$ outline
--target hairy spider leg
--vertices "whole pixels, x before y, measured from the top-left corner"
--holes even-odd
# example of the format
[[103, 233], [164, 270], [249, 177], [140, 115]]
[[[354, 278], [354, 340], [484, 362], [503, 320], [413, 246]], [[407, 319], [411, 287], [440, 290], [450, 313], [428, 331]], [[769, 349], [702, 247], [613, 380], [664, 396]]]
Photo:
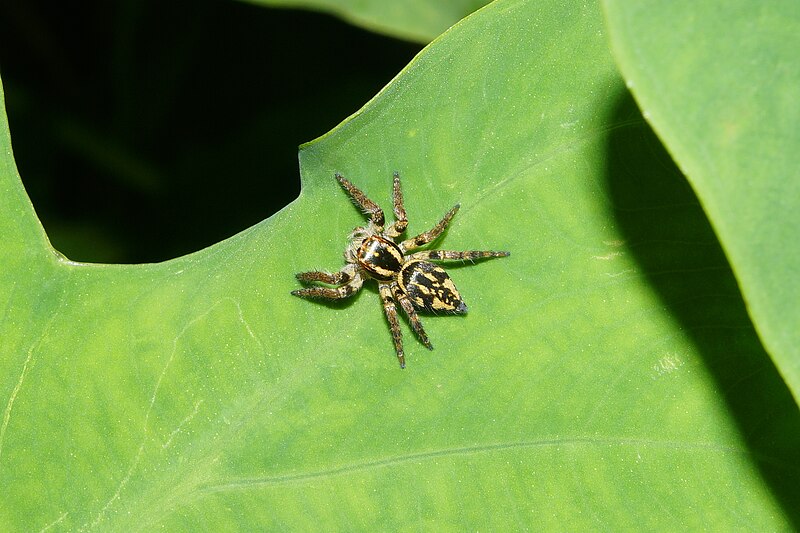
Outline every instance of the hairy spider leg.
[[316, 281], [335, 285], [339, 285], [350, 282], [355, 276], [358, 268], [353, 264], [348, 264], [340, 271], [332, 273], [324, 271], [314, 271], [304, 272], [296, 274], [296, 278], [302, 282], [312, 282]]
[[390, 326], [396, 352], [401, 368], [405, 368], [405, 361], [402, 340], [402, 334], [400, 328], [396, 307], [392, 297], [392, 291], [389, 283], [379, 283], [379, 291], [382, 301], [385, 313]]
[[294, 295], [305, 298], [321, 298], [335, 300], [349, 297], [361, 289], [363, 283], [363, 279], [360, 273], [356, 271], [350, 274], [349, 265], [340, 272], [331, 274], [330, 273], [314, 271], [298, 274], [296, 277], [302, 281], [322, 281], [326, 283], [338, 283], [334, 281], [326, 281], [349, 276], [349, 279], [344, 284], [338, 287], [324, 287], [316, 286], [295, 290], [290, 293]]
[[431, 242], [441, 235], [448, 225], [453, 217], [460, 208], [460, 204], [456, 204], [431, 230], [422, 233], [410, 239], [403, 241], [399, 246], [403, 252], [405, 252], [413, 250]]
[[510, 252], [504, 251], [461, 251], [439, 250], [428, 250], [414, 253], [407, 256], [407, 260], [467, 260], [471, 261], [484, 258], [506, 257], [510, 255]]
[[378, 230], [382, 231], [385, 221], [384, 211], [374, 202], [367, 197], [362, 191], [341, 175], [337, 173], [335, 177], [350, 196], [356, 203], [369, 217]]
[[409, 319], [412, 327], [422, 342], [428, 349], [433, 350], [433, 348], [418, 316], [412, 302], [399, 286], [396, 281], [391, 284], [391, 292], [395, 300], [400, 303], [403, 310]]
[[393, 182], [393, 208], [396, 221], [384, 232], [389, 236], [393, 238], [397, 237], [403, 233], [406, 229], [408, 224], [407, 215], [403, 203], [403, 198], [400, 183], [400, 178], [399, 173], [395, 172]]

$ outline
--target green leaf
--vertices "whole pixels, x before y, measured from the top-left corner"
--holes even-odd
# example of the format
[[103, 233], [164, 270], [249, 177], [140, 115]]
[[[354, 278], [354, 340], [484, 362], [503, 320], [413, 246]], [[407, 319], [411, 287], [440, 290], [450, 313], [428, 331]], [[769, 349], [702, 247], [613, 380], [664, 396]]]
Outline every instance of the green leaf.
[[458, 21], [492, 0], [406, 0], [398, 1], [372, 0], [244, 0], [251, 3], [273, 7], [313, 9], [333, 14], [353, 24], [375, 32], [421, 43], [428, 43]]
[[685, 1], [666, 4], [655, 1], [630, 3], [607, 0], [608, 18], [619, 63], [640, 105], [697, 192], [731, 262], [759, 334], [796, 398], [800, 400], [800, 220], [800, 182], [796, 173], [800, 165], [800, 70], [797, 59], [800, 48], [800, 10], [794, 0], [764, 4], [740, 0], [718, 4]]
[[[0, 313], [0, 487], [0, 530], [300, 530], [390, 530], [789, 529], [798, 523], [800, 423], [795, 405], [752, 328], [730, 269], [697, 200], [637, 111], [613, 65], [604, 37], [600, 6], [514, 0], [496, 2], [455, 27], [427, 49], [371, 102], [331, 133], [301, 148], [302, 195], [298, 200], [265, 222], [208, 249], [153, 266], [74, 264], [51, 251], [16, 177], [3, 122]], [[331, 177], [339, 171], [388, 208], [393, 170], [401, 171], [411, 234], [430, 228], [456, 201], [463, 207], [438, 246], [447, 249], [508, 249], [511, 257], [448, 269], [470, 308], [469, 315], [422, 317], [436, 350], [429, 352], [404, 328], [408, 368], [399, 370], [374, 283], [348, 302], [326, 305], [291, 297], [297, 271], [340, 267], [347, 233], [364, 220]]]

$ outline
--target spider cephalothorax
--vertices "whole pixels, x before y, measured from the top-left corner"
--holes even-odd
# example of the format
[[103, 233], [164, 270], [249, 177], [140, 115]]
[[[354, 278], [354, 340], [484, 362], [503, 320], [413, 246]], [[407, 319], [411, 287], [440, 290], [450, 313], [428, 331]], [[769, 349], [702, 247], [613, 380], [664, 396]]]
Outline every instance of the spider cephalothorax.
[[430, 230], [398, 243], [394, 240], [404, 232], [408, 224], [401, 191], [399, 175], [395, 172], [393, 186], [393, 205], [396, 221], [386, 228], [383, 210], [350, 182], [339, 174], [334, 176], [356, 203], [370, 218], [368, 225], [354, 229], [345, 253], [346, 266], [336, 273], [313, 271], [296, 274], [300, 282], [323, 282], [336, 287], [313, 286], [292, 291], [294, 295], [307, 298], [339, 299], [348, 297], [360, 289], [366, 277], [377, 280], [385, 312], [390, 325], [396, 352], [401, 368], [406, 367], [396, 304], [400, 305], [423, 344], [431, 350], [432, 346], [417, 315], [416, 309], [424, 309], [435, 312], [465, 313], [467, 308], [449, 275], [440, 267], [429, 260], [468, 260], [508, 256], [510, 252], [488, 251], [460, 251], [430, 250], [408, 253], [431, 242], [441, 234], [461, 206], [456, 205]]

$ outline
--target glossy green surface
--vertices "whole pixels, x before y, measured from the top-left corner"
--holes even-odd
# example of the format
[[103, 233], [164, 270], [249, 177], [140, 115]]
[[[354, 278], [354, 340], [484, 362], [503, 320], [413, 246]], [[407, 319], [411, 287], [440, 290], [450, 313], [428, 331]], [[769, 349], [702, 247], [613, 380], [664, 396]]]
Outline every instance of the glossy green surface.
[[[0, 277], [0, 530], [8, 531], [435, 530], [781, 530], [797, 525], [800, 422], [795, 403], [755, 334], [727, 261], [694, 195], [636, 109], [610, 57], [599, 6], [513, 0], [497, 2], [466, 20], [429, 47], [371, 102], [332, 132], [301, 149], [302, 196], [274, 217], [213, 247], [165, 263], [129, 266], [73, 264], [51, 251], [14, 170], [6, 124], [1, 129]], [[339, 267], [348, 232], [364, 220], [331, 177], [339, 171], [388, 208], [394, 170], [402, 172], [411, 233], [428, 229], [457, 201], [463, 207], [439, 245], [446, 249], [510, 249], [512, 257], [448, 269], [471, 311], [465, 317], [423, 316], [434, 351], [425, 350], [404, 325], [408, 368], [399, 370], [374, 283], [344, 305], [326, 305], [290, 297], [296, 271]]]
[[755, 326], [796, 399], [800, 399], [800, 166], [800, 66], [797, 53], [800, 48], [800, 5], [790, 0], [765, 4], [740, 0], [718, 4], [698, 2], [607, 2], [608, 16], [620, 65], [641, 107], [696, 190], [729, 257]]
[[302, 0], [244, 0], [251, 3], [271, 7], [317, 10], [337, 16], [350, 23], [368, 30], [415, 42], [428, 43], [458, 21], [489, 2], [489, 0]]

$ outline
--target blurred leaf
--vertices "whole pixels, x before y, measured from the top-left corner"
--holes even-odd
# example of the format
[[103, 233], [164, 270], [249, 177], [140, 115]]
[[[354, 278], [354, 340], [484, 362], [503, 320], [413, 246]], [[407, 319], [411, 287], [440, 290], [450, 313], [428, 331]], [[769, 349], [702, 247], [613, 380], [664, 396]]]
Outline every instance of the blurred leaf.
[[477, 9], [489, 3], [492, 0], [398, 0], [394, 1], [376, 0], [244, 0], [251, 3], [273, 7], [311, 9], [331, 13], [355, 25], [360, 26], [368, 30], [415, 42], [428, 43], [448, 28]]
[[797, 54], [800, 49], [800, 7], [792, 0], [763, 4], [739, 0], [717, 4], [684, 1], [667, 4], [655, 1], [630, 3], [607, 0], [608, 16], [620, 65], [642, 109], [696, 189], [735, 271], [754, 323], [796, 400], [800, 400], [800, 185], [800, 65]]
[[[7, 127], [3, 125], [1, 298], [0, 425], [0, 530], [395, 530], [788, 529], [798, 524], [800, 424], [794, 402], [755, 335], [728, 265], [695, 197], [639, 115], [616, 72], [604, 39], [600, 7], [517, 0], [497, 2], [448, 33], [423, 53], [359, 113], [300, 151], [304, 189], [298, 200], [268, 220], [211, 248], [166, 263], [130, 266], [74, 264], [52, 253], [22, 190], [11, 160]], [[512, 257], [449, 269], [471, 310], [466, 317], [430, 316], [423, 319], [436, 350], [428, 352], [406, 331], [407, 370], [399, 370], [374, 284], [346, 303], [326, 305], [290, 297], [296, 271], [340, 267], [347, 233], [364, 220], [331, 178], [338, 170], [388, 208], [392, 170], [402, 172], [411, 233], [428, 229], [457, 200], [464, 206], [438, 246], [447, 249], [509, 249]]]

